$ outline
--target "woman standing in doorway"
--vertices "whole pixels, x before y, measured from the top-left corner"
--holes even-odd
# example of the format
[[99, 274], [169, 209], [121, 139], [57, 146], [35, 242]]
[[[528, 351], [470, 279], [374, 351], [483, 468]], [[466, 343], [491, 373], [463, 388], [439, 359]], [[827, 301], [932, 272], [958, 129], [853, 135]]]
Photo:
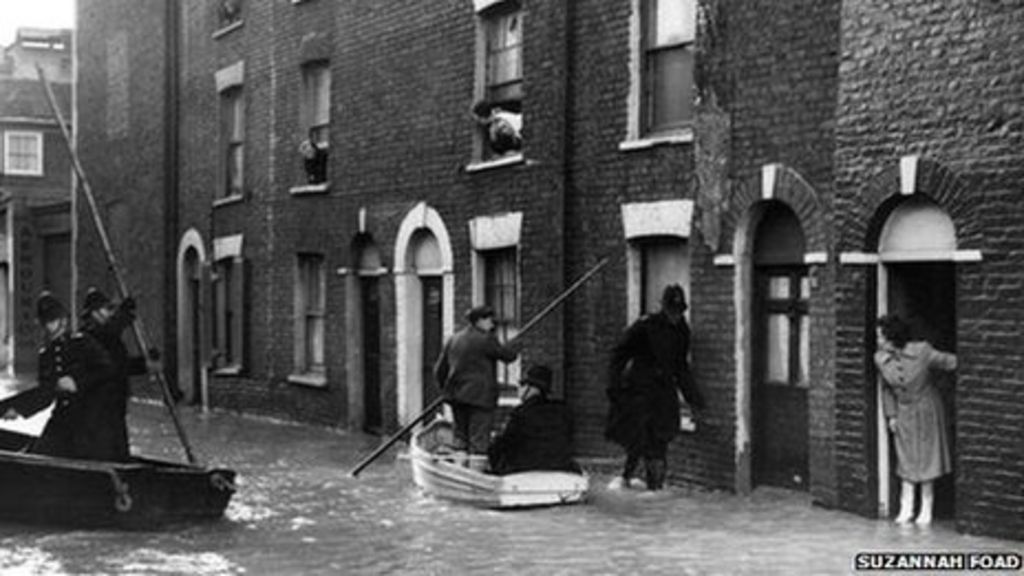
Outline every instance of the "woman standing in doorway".
[[894, 436], [898, 463], [897, 472], [902, 481], [900, 510], [895, 522], [902, 524], [909, 523], [914, 511], [916, 486], [921, 484], [921, 507], [915, 523], [921, 525], [931, 524], [934, 499], [934, 480], [950, 472], [952, 468], [948, 434], [949, 430], [942, 400], [932, 376], [932, 370], [953, 371], [957, 366], [956, 355], [936, 350], [928, 341], [910, 341], [910, 326], [897, 315], [885, 315], [878, 319], [878, 350], [873, 358], [883, 378], [883, 408], [887, 423]]

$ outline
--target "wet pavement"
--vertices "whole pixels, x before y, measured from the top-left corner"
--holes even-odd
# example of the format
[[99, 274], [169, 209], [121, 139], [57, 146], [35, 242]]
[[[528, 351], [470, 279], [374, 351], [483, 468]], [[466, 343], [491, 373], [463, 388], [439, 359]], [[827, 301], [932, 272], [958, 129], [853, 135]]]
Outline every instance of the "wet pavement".
[[[180, 415], [200, 462], [236, 469], [239, 489], [222, 521], [159, 532], [74, 531], [0, 523], [0, 574], [265, 574], [269, 575], [310, 574], [567, 574], [851, 574], [854, 555], [865, 551], [1024, 551], [1024, 543], [960, 535], [943, 522], [926, 529], [896, 527], [892, 524], [814, 507], [806, 495], [762, 488], [749, 497], [677, 487], [656, 494], [607, 490], [608, 474], [596, 473], [592, 497], [583, 505], [526, 511], [502, 512], [475, 509], [425, 497], [414, 488], [408, 463], [395, 448], [354, 479], [347, 472], [382, 441], [378, 437], [220, 413], [204, 414], [182, 408]], [[184, 459], [174, 428], [162, 406], [133, 402], [129, 419], [135, 453], [178, 461]]]

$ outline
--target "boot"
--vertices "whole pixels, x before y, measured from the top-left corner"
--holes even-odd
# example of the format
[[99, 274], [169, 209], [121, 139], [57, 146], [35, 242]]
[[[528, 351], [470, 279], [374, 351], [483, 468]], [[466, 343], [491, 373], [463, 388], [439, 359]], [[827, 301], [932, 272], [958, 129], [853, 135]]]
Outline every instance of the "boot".
[[898, 524], [904, 524], [909, 523], [913, 515], [915, 499], [915, 486], [912, 482], [904, 480], [901, 485], [901, 496], [900, 511], [894, 522]]
[[922, 483], [921, 494], [921, 505], [919, 513], [915, 523], [920, 526], [926, 526], [931, 524], [934, 500], [934, 485], [932, 481]]
[[666, 474], [666, 461], [659, 459], [647, 459], [646, 464], [646, 474], [647, 486], [649, 490], [659, 490], [663, 488]]

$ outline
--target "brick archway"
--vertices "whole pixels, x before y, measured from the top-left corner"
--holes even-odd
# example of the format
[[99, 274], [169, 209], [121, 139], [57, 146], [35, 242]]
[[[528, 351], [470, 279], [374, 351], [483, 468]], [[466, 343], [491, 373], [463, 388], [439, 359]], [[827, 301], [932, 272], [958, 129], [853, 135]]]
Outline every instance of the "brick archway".
[[736, 239], [743, 236], [750, 223], [751, 213], [759, 203], [768, 200], [780, 201], [788, 205], [796, 215], [805, 233], [807, 252], [827, 253], [826, 218], [817, 193], [801, 174], [785, 164], [769, 164], [763, 166], [760, 174], [745, 179], [734, 187], [728, 211], [723, 214], [722, 245], [718, 253], [737, 255], [745, 250], [743, 246], [735, 246]]
[[979, 195], [969, 193], [967, 183], [948, 167], [931, 159], [915, 156], [906, 156], [897, 164], [890, 165], [865, 183], [860, 194], [854, 195], [854, 204], [850, 207], [854, 213], [848, 216], [847, 223], [850, 232], [847, 236], [851, 242], [862, 242], [856, 249], [875, 252], [882, 227], [901, 198], [911, 194], [925, 194], [947, 212], [957, 229], [957, 250], [981, 250], [983, 237], [979, 212]]

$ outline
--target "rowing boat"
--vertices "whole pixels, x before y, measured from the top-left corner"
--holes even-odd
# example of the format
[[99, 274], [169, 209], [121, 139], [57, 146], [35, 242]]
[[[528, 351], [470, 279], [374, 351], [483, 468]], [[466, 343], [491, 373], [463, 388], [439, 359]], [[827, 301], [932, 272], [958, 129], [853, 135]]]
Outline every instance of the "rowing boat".
[[106, 462], [52, 457], [24, 452], [33, 437], [19, 432], [0, 429], [0, 520], [79, 527], [95, 527], [125, 529], [147, 529], [221, 518], [234, 490], [235, 472], [225, 469], [214, 469], [136, 457], [126, 462]]
[[[451, 445], [451, 423], [437, 419], [412, 438], [409, 454], [415, 483], [427, 494], [438, 497], [486, 508], [499, 509], [550, 506], [581, 502], [587, 495], [589, 483], [587, 475], [556, 471], [532, 471], [501, 475], [488, 474], [477, 470], [481, 465], [466, 467], [463, 462], [465, 455], [461, 456], [447, 448]], [[485, 456], [472, 456], [468, 458], [486, 460]]]

